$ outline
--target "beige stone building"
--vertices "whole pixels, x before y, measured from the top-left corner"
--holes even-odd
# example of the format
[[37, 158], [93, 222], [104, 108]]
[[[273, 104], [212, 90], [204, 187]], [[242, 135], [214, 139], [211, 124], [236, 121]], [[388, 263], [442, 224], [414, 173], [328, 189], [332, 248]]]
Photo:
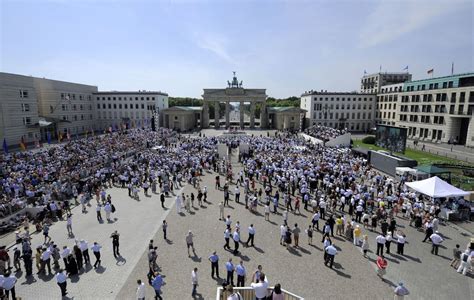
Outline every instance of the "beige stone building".
[[174, 106], [175, 107], [167, 108], [163, 109], [160, 113], [160, 126], [167, 128], [173, 129], [178, 131], [183, 132], [195, 129], [200, 129], [201, 125], [202, 116], [203, 112], [202, 107], [198, 107]]
[[27, 144], [34, 143], [35, 138], [39, 138], [40, 131], [37, 125], [39, 121], [37, 96], [33, 77], [6, 73], [0, 73], [0, 144], [5, 139], [9, 148], [13, 148], [18, 147], [22, 136]]
[[88, 85], [48, 79], [40, 78], [33, 78], [37, 96], [38, 104], [38, 113], [40, 117], [44, 117], [46, 122], [51, 123], [49, 126], [40, 126], [40, 133], [43, 141], [47, 140], [47, 132], [49, 131], [53, 138], [57, 138], [57, 133], [61, 132], [64, 137], [67, 132], [72, 136], [81, 135], [87, 131], [99, 129], [95, 121], [93, 103], [92, 99], [93, 93], [97, 92], [97, 86]]
[[267, 107], [268, 112], [269, 128], [280, 130], [300, 130], [302, 125], [302, 120], [305, 114], [306, 110], [302, 109], [298, 107]]

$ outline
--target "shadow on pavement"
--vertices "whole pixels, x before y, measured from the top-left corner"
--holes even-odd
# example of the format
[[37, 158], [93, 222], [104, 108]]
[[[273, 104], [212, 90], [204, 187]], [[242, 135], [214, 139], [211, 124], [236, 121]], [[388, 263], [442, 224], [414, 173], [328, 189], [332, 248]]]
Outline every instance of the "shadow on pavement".
[[422, 263], [422, 261], [418, 258], [413, 257], [405, 254], [404, 257], [408, 258], [409, 259], [418, 263]]

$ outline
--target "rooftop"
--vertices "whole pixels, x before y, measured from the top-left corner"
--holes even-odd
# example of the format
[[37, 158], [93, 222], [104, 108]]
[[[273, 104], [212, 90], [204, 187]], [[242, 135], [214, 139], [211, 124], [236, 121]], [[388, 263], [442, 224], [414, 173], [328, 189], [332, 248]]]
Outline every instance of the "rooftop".
[[439, 80], [453, 78], [461, 78], [470, 76], [474, 76], [474, 72], [471, 72], [467, 73], [463, 73], [450, 75], [437, 77], [420, 79], [418, 80], [414, 80], [406, 82], [406, 84], [408, 84], [425, 81], [432, 80]]
[[310, 90], [312, 91], [307, 91], [300, 96], [317, 95], [363, 95], [372, 96], [375, 94], [369, 93], [361, 93], [356, 91], [348, 92], [329, 92], [325, 90], [326, 91], [316, 91]]
[[143, 95], [159, 95], [168, 96], [168, 94], [160, 91], [153, 91], [139, 90], [137, 91], [101, 91], [93, 93], [93, 94], [102, 95], [138, 95], [136, 94]]
[[362, 78], [370, 77], [378, 75], [411, 75], [410, 73], [406, 72], [379, 72], [375, 73], [362, 75], [364, 76]]

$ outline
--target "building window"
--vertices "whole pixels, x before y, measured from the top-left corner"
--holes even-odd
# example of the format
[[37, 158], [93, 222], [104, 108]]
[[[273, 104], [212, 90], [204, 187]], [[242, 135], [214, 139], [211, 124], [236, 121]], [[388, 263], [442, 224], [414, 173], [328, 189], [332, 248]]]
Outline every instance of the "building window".
[[62, 105], [62, 111], [67, 111], [67, 105], [63, 104]]
[[108, 107], [110, 110], [112, 107], [112, 106], [109, 102]]
[[97, 109], [100, 109], [100, 104], [97, 104]]
[[124, 107], [126, 109], [128, 109], [128, 106], [125, 102]]
[[136, 104], [135, 107], [137, 109], [139, 109], [139, 104]]
[[141, 108], [144, 109], [145, 109], [145, 105], [143, 104], [141, 104]]
[[83, 96], [81, 95], [79, 95], [79, 100], [83, 100]]
[[29, 104], [21, 104], [22, 110], [23, 112], [27, 112], [30, 111], [30, 107]]
[[20, 90], [20, 98], [28, 98], [28, 90]]
[[117, 105], [115, 104], [113, 104], [113, 108], [116, 109], [117, 107]]
[[26, 125], [31, 125], [31, 118], [29, 117], [23, 117], [23, 124]]
[[122, 109], [122, 104], [119, 104], [119, 109]]

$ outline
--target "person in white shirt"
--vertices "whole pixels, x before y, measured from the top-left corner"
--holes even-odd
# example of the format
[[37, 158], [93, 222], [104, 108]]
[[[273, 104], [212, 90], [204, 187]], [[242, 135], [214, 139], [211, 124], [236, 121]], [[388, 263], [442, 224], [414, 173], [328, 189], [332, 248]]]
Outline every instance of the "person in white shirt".
[[112, 208], [110, 203], [108, 201], [105, 205], [104, 210], [106, 214], [106, 218], [110, 223], [111, 219], [110, 217], [112, 209]]
[[248, 235], [249, 233], [248, 239], [246, 243], [246, 246], [249, 247], [249, 243], [251, 243], [250, 246], [253, 247], [254, 247], [254, 238], [256, 231], [252, 223], [249, 228], [248, 226]]
[[458, 273], [461, 273], [461, 271], [463, 275], [466, 275], [467, 271], [471, 266], [472, 260], [472, 256], [468, 253], [470, 253], [469, 249], [460, 255], [460, 264], [457, 270]]
[[222, 200], [219, 204], [219, 212], [220, 212], [219, 216], [219, 220], [223, 220], [224, 218], [224, 203]]
[[67, 294], [67, 277], [66, 272], [62, 269], [60, 269], [56, 275], [56, 279], [57, 283], [60, 288], [62, 297], [65, 297]]
[[329, 262], [330, 266], [328, 267], [332, 268], [334, 262], [334, 258], [337, 253], [337, 249], [335, 247], [333, 243], [325, 248], [325, 252], [327, 255], [326, 254], [325, 265], [327, 266]]
[[138, 281], [137, 279], [138, 288], [137, 286], [136, 294], [137, 300], [145, 300], [146, 291], [145, 286], [145, 284], [139, 279]]
[[376, 237], [377, 246], [377, 250], [376, 255], [378, 256], [383, 255], [383, 252], [386, 241], [386, 239], [384, 235], [381, 234]]
[[285, 225], [284, 224], [280, 226], [280, 244], [283, 245], [284, 245], [285, 238], [286, 236], [286, 232], [287, 230]]
[[85, 265], [90, 264], [90, 258], [88, 250], [88, 243], [83, 239], [82, 238], [79, 244], [80, 245], [78, 245], [82, 253], [84, 259]]
[[432, 248], [431, 253], [437, 255], [438, 255], [438, 249], [440, 244], [444, 241], [442, 237], [440, 236], [438, 231], [437, 231], [430, 236], [430, 240], [432, 241]]
[[404, 235], [400, 233], [399, 235], [398, 232], [395, 236], [395, 237], [397, 240], [397, 254], [404, 255], [404, 245], [406, 241], [406, 239]]
[[17, 281], [17, 278], [8, 271], [3, 275], [0, 275], [2, 277], [0, 281], [2, 281], [2, 285], [1, 286], [5, 291], [6, 298], [3, 298], [8, 300], [10, 292], [11, 292], [12, 298], [14, 300], [16, 300], [15, 285]]
[[191, 275], [192, 277], [192, 287], [193, 285], [192, 293], [192, 297], [196, 297], [195, 296], [197, 292], [198, 280], [198, 268], [194, 268]]
[[255, 296], [257, 300], [262, 300], [266, 299], [267, 295], [268, 286], [268, 282], [266, 277], [264, 273], [260, 273], [259, 282], [257, 283], [251, 283], [251, 287], [253, 288], [255, 292]]
[[71, 250], [66, 246], [63, 246], [63, 249], [61, 253], [61, 257], [63, 258], [63, 261], [66, 267], [67, 267], [67, 259], [70, 254], [71, 254]]
[[239, 229], [237, 228], [236, 228], [233, 234], [234, 246], [234, 252], [233, 250], [234, 255], [237, 255], [239, 251], [238, 252], [239, 247], [240, 237]]
[[68, 235], [71, 236], [73, 235], [72, 226], [72, 216], [73, 215], [69, 214], [67, 216], [67, 227]]
[[94, 268], [98, 268], [96, 267], [100, 266], [101, 260], [101, 255], [100, 251], [102, 247], [96, 242], [94, 242], [93, 246], [91, 248], [96, 259], [95, 263], [94, 264]]
[[39, 274], [43, 272], [45, 272], [45, 269], [46, 265], [48, 269], [48, 273], [51, 274], [51, 253], [49, 249], [45, 248], [43, 248], [43, 251], [41, 255], [41, 268], [38, 272], [37, 274]]

